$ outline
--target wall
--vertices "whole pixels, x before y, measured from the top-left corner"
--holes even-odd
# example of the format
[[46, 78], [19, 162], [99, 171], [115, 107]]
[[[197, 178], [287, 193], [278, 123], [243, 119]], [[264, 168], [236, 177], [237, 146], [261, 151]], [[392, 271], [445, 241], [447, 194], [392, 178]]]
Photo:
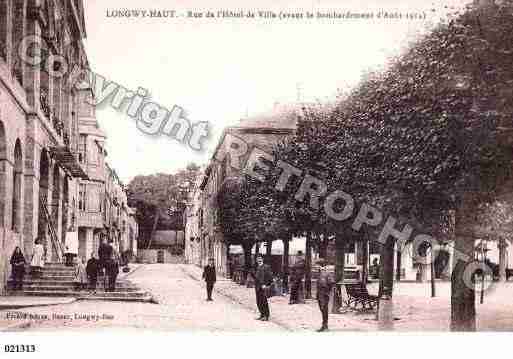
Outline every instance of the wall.
[[142, 250], [140, 249], [137, 254], [137, 263], [149, 263], [153, 264], [158, 263], [158, 251], [162, 251], [164, 258], [164, 263], [173, 264], [178, 264], [185, 263], [185, 256], [176, 256], [172, 255], [170, 251], [167, 250], [147, 249]]

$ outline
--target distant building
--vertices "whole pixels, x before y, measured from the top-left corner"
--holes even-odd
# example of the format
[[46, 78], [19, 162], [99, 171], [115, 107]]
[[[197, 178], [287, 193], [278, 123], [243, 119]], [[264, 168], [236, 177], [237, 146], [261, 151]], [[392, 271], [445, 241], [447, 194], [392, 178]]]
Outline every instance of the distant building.
[[156, 230], [153, 235], [148, 249], [139, 249], [138, 259], [140, 262], [153, 263], [182, 263], [184, 256], [184, 231], [178, 230], [179, 231], [171, 230]]
[[294, 133], [299, 109], [293, 106], [277, 106], [271, 113], [258, 116], [249, 119], [241, 120], [239, 126], [229, 127], [223, 133], [211, 159], [203, 173], [190, 197], [190, 201], [187, 211], [186, 236], [185, 240], [186, 260], [197, 265], [205, 265], [209, 257], [214, 258], [218, 272], [226, 276], [227, 271], [227, 258], [229, 249], [224, 242], [223, 233], [219, 217], [218, 195], [223, 185], [227, 179], [241, 177], [241, 170], [233, 168], [228, 164], [227, 158], [224, 154], [228, 145], [227, 138], [235, 137], [245, 142], [248, 146], [247, 154], [241, 158], [243, 166], [252, 149], [256, 148], [270, 152], [278, 141]]

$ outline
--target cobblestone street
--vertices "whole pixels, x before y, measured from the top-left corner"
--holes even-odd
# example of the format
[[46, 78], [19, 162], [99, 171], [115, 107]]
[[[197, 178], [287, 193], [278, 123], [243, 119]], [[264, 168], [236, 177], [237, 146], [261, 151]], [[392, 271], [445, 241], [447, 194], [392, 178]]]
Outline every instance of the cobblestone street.
[[[271, 322], [263, 322], [255, 320], [258, 315], [255, 303], [254, 290], [220, 277], [216, 283], [212, 302], [205, 301], [205, 286], [201, 279], [201, 269], [191, 265], [169, 264], [139, 265], [128, 277], [134, 283], [152, 293], [158, 304], [84, 300], [66, 304], [1, 311], [0, 326], [10, 327], [17, 322], [26, 324], [27, 320], [5, 318], [8, 313], [25, 313], [41, 318], [30, 320], [30, 326], [22, 325], [23, 329], [31, 331], [80, 330], [141, 329], [145, 330], [230, 332], [279, 331], [312, 332], [320, 326], [320, 314], [315, 300], [307, 300], [305, 304], [289, 306], [287, 296], [270, 297]], [[437, 298], [430, 298], [430, 283], [403, 283], [395, 284], [393, 330], [404, 331], [448, 331], [450, 322], [450, 282], [437, 282]], [[484, 304], [476, 302], [478, 330], [491, 331], [513, 330], [513, 308], [507, 299], [513, 294], [513, 283], [503, 283], [485, 296]], [[375, 331], [380, 329], [380, 325], [375, 319], [375, 313], [350, 310], [343, 314], [330, 314], [330, 328], [333, 333], [344, 331]], [[375, 293], [378, 286], [371, 284], [368, 291]]]
[[[78, 301], [71, 304], [21, 309], [16, 311], [36, 315], [46, 315], [49, 319], [37, 320], [32, 320], [28, 331], [39, 331], [98, 330], [125, 329], [196, 331], [277, 331], [285, 329], [272, 322], [263, 322], [255, 320], [256, 315], [253, 311], [222, 296], [216, 295], [213, 302], [205, 302], [206, 293], [203, 284], [185, 274], [181, 266], [166, 264], [143, 265], [135, 271], [129, 278], [140, 286], [150, 290], [158, 300], [160, 304], [142, 303], [132, 303], [105, 301]], [[6, 313], [11, 311], [2, 311], [0, 323], [11, 323], [15, 320], [6, 321]], [[99, 315], [99, 320], [87, 320], [87, 315]], [[70, 317], [63, 319], [52, 319], [53, 315]], [[79, 315], [81, 319], [73, 319]]]

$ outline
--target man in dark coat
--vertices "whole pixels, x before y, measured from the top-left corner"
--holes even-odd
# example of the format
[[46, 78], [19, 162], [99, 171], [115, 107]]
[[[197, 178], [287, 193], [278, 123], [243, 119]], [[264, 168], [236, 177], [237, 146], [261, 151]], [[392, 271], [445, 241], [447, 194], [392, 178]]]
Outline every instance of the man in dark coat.
[[107, 261], [106, 268], [106, 274], [108, 278], [108, 287], [105, 291], [114, 292], [115, 290], [115, 286], [117, 277], [119, 273], [119, 261], [116, 255]]
[[111, 240], [110, 239], [108, 244], [105, 239], [103, 239], [100, 245], [98, 250], [99, 262], [99, 271], [103, 273], [103, 270], [106, 266], [107, 262], [111, 259], [113, 251], [113, 249], [109, 242], [113, 241]]
[[260, 254], [257, 258], [257, 265], [255, 270], [250, 274], [253, 276], [255, 283], [255, 290], [257, 306], [259, 310], [260, 314], [259, 320], [268, 321], [270, 316], [270, 312], [268, 303], [267, 298], [267, 293], [270, 289], [273, 279], [273, 277], [271, 269], [268, 265], [263, 263], [263, 258]]
[[96, 290], [98, 273], [99, 269], [99, 262], [96, 258], [94, 253], [92, 253], [90, 258], [87, 263], [86, 267], [86, 271], [89, 282], [89, 287], [90, 291], [95, 292]]
[[319, 308], [321, 312], [322, 316], [322, 325], [318, 332], [328, 331], [329, 302], [330, 294], [334, 284], [334, 281], [331, 275], [327, 269], [327, 262], [321, 259], [317, 264], [320, 266], [319, 271], [319, 277], [317, 283], [317, 297]]
[[304, 303], [303, 280], [305, 275], [306, 267], [306, 263], [303, 257], [302, 251], [298, 251], [295, 262], [291, 269], [291, 273], [290, 280], [291, 284], [290, 297], [289, 304]]
[[214, 285], [216, 281], [216, 271], [213, 258], [210, 258], [207, 266], [204, 267], [204, 269], [202, 277], [205, 281], [206, 282], [207, 296], [207, 301], [212, 301], [212, 293]]

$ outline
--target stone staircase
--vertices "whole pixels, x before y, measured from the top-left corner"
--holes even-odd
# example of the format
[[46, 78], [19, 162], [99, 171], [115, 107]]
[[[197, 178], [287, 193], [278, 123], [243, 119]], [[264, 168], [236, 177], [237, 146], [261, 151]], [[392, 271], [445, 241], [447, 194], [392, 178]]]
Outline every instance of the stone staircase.
[[85, 300], [106, 300], [119, 301], [142, 302], [150, 302], [152, 298], [150, 293], [140, 289], [130, 282], [126, 280], [118, 280], [116, 284], [116, 288], [114, 292], [105, 292], [103, 285], [103, 277], [99, 277], [96, 294], [90, 294], [88, 289], [77, 291], [74, 286], [73, 278], [74, 274], [74, 267], [67, 267], [60, 263], [46, 263], [41, 275], [36, 277], [29, 273], [25, 275], [23, 283], [23, 288], [22, 292], [13, 290], [13, 284], [11, 280], [8, 283], [8, 290], [10, 295], [45, 296], [69, 296]]

